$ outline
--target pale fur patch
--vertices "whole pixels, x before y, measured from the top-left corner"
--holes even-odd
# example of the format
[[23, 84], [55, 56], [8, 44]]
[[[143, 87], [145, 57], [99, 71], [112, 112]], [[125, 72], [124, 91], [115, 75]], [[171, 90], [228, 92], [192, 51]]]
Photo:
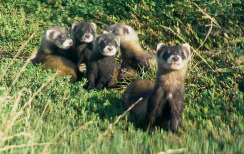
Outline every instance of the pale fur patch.
[[[174, 57], [173, 55], [168, 58], [167, 61], [164, 61], [161, 56], [162, 56], [163, 53], [161, 53], [160, 57], [157, 57], [157, 61], [158, 65], [160, 65], [164, 68], [168, 70], [179, 70], [183, 68], [186, 64], [187, 63], [184, 59], [183, 61], [182, 59], [179, 55], [178, 58], [179, 58], [177, 62], [174, 62], [173, 57]], [[176, 64], [173, 64], [174, 63]]]
[[108, 31], [105, 31], [105, 30], [101, 33], [104, 34], [108, 34]]
[[173, 94], [171, 93], [168, 94], [168, 99], [172, 99], [173, 98]]
[[78, 23], [74, 23], [73, 25], [72, 23], [72, 31], [74, 29], [77, 24]]
[[122, 26], [128, 30], [128, 34], [131, 34], [133, 31], [132, 27], [131, 27], [127, 25]]
[[[172, 59], [176, 56], [174, 55], [172, 55], [167, 59], [167, 63], [171, 63], [176, 62]], [[182, 64], [180, 63], [182, 63], [182, 58], [181, 57], [177, 55], [178, 59], [176, 63]]]
[[[92, 34], [88, 33], [84, 34], [82, 37], [82, 41], [88, 43], [92, 42], [93, 40], [94, 39]], [[89, 38], [86, 37], [86, 35], [89, 35]]]
[[[103, 49], [103, 53], [102, 54], [106, 56], [112, 56], [116, 55], [117, 51], [117, 49], [113, 46], [107, 46]], [[112, 48], [112, 51], [109, 51], [108, 48]]]
[[117, 35], [115, 41], [116, 41], [119, 46], [120, 44], [120, 39]]
[[86, 71], [86, 67], [85, 63], [81, 63], [78, 67], [80, 72], [85, 72]]
[[[137, 35], [133, 29], [133, 28], [127, 25], [118, 25], [114, 24], [116, 25], [112, 25], [109, 30], [109, 32], [114, 32], [112, 31], [116, 29], [118, 31], [118, 35], [116, 36], [119, 36], [121, 42], [126, 42], [135, 41], [139, 41], [139, 39]], [[125, 27], [127, 30], [127, 32], [125, 33], [123, 32], [124, 30]]]
[[59, 45], [59, 48], [66, 49], [70, 48], [71, 47], [73, 43], [72, 39], [68, 39], [64, 41], [62, 45]]
[[[192, 54], [190, 49], [190, 45], [186, 43], [184, 44], [182, 44], [182, 48], [185, 48], [189, 51], [185, 51], [184, 54], [188, 56], [186, 56], [187, 58], [187, 60], [188, 62], [191, 58]], [[185, 53], [188, 52], [187, 54]]]
[[96, 24], [95, 23], [91, 23], [92, 27], [93, 25], [94, 30], [96, 30]]
[[187, 48], [190, 52], [190, 45], [187, 43], [182, 44], [182, 48], [183, 47]]
[[50, 34], [55, 31], [54, 29], [50, 29], [46, 31], [46, 39], [50, 41], [51, 39], [50, 38]]
[[54, 39], [58, 37], [60, 34], [60, 32], [55, 31], [53, 37]]
[[164, 44], [163, 43], [159, 43], [157, 46], [156, 51], [158, 51]]
[[186, 62], [182, 60], [182, 58], [181, 57], [177, 55], [177, 56], [179, 59], [175, 62], [173, 59], [174, 56], [173, 55], [169, 57], [167, 61], [167, 63], [171, 69], [175, 70], [179, 70], [183, 68], [185, 66]]

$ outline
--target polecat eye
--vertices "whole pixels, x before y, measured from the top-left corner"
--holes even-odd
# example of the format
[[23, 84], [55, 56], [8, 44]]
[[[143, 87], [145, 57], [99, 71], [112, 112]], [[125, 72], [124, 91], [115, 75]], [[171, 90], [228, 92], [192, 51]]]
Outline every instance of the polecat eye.
[[162, 56], [163, 59], [166, 60], [170, 57], [169, 50], [165, 50]]
[[114, 46], [117, 48], [119, 45], [117, 43], [116, 41]]
[[104, 41], [102, 41], [99, 43], [102, 48], [105, 48], [106, 45]]
[[181, 50], [179, 50], [179, 53], [182, 58], [185, 58], [185, 55], [183, 51]]
[[118, 34], [118, 32], [115, 28], [112, 32], [115, 34]]
[[63, 34], [62, 36], [61, 34], [59, 37], [59, 40], [63, 40], [64, 38]]

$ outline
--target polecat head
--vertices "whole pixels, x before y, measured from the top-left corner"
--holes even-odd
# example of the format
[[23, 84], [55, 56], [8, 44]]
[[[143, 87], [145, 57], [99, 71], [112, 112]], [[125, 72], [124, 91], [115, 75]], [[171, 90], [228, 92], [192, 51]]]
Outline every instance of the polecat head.
[[136, 33], [133, 28], [127, 25], [119, 24], [115, 24], [113, 25], [112, 25], [106, 28], [105, 30], [110, 33], [112, 33], [120, 38], [121, 43], [128, 41], [138, 41], [139, 39], [138, 40], [138, 35]]
[[67, 30], [63, 27], [59, 27], [55, 26], [56, 27], [53, 27], [47, 30], [44, 35], [45, 39], [50, 42], [54, 44], [58, 47], [62, 49], [66, 49], [70, 48], [73, 44], [73, 42], [69, 35]]
[[164, 45], [161, 43], [160, 42], [157, 46], [157, 59], [158, 65], [159, 65], [168, 70], [179, 70], [186, 66], [191, 56], [191, 53], [189, 44], [183, 44], [180, 46], [168, 46]]
[[96, 47], [102, 55], [107, 56], [112, 56], [116, 55], [117, 52], [119, 47], [120, 47], [120, 41], [119, 37], [118, 37], [111, 33], [109, 33], [105, 31], [101, 34], [102, 35], [97, 36], [96, 41]]
[[72, 36], [77, 39], [81, 42], [88, 43], [92, 42], [94, 40], [96, 31], [96, 27], [95, 23], [83, 22], [75, 24], [72, 25]]

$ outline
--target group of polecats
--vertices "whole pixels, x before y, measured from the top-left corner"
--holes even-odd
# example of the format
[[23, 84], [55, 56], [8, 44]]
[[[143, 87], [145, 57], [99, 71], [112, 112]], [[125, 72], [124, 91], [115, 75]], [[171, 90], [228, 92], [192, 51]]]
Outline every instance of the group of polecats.
[[[59, 76], [71, 75], [71, 82], [74, 82], [85, 75], [88, 79], [87, 90], [94, 89], [100, 90], [106, 87], [113, 87], [116, 83], [115, 81], [121, 78], [132, 78], [142, 71], [146, 71], [157, 65], [157, 73], [155, 82], [148, 80], [139, 80], [135, 81], [128, 86], [123, 97], [124, 108], [128, 108], [136, 102], [138, 103], [132, 108], [131, 112], [137, 116], [145, 119], [145, 129], [152, 131], [153, 126], [160, 126], [169, 125], [171, 132], [177, 132], [182, 119], [182, 114], [184, 106], [183, 100], [184, 98], [184, 86], [187, 64], [191, 57], [191, 53], [189, 44], [184, 44], [176, 46], [168, 46], [161, 43], [157, 44], [157, 53], [150, 53], [144, 51], [140, 44], [138, 36], [133, 28], [127, 25], [119, 24], [115, 24], [107, 27], [100, 35], [96, 36], [96, 24], [88, 22], [80, 22], [82, 23], [73, 24], [70, 38], [68, 31], [63, 27], [53, 27], [49, 29], [44, 33], [40, 47], [34, 59], [32, 60], [33, 64], [41, 63], [45, 69], [55, 69], [59, 70]], [[116, 63], [115, 57], [120, 48], [121, 54], [121, 64]], [[78, 68], [85, 63], [86, 69], [85, 73]]]

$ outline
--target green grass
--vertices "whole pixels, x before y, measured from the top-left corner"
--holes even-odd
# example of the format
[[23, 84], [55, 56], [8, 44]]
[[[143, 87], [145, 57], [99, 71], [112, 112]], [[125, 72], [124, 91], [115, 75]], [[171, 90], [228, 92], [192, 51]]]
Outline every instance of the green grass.
[[[71, 0], [45, 1], [24, 0], [20, 1], [13, 0], [9, 1], [3, 0], [0, 5], [0, 50], [3, 54], [0, 63], [0, 153], [94, 153], [156, 153], [166, 151], [170, 149], [183, 149], [183, 153], [244, 153], [244, 39], [243, 35], [244, 25], [244, 6], [242, 0], [231, 0], [221, 1], [217, 0], [199, 1], [175, 1], [125, 0], [113, 1], [98, 0], [92, 1], [84, 0], [80, 2]], [[191, 45], [194, 54], [190, 63], [186, 81], [185, 98], [185, 109], [183, 115], [183, 123], [177, 135], [157, 127], [151, 135], [141, 129], [141, 121], [129, 113], [124, 116], [120, 117], [125, 111], [122, 104], [122, 96], [124, 88], [99, 91], [86, 91], [83, 87], [87, 79], [70, 85], [68, 77], [53, 79], [56, 71], [43, 71], [40, 66], [36, 67], [29, 63], [25, 69], [23, 58], [26, 59], [38, 49], [43, 32], [52, 25], [59, 25], [70, 28], [71, 24], [82, 20], [92, 21], [97, 24], [99, 32], [108, 25], [115, 23], [125, 23], [134, 27], [138, 33], [143, 47], [150, 52], [154, 52], [158, 42], [169, 44], [180, 44], [187, 42]], [[143, 78], [155, 79], [155, 74], [146, 73]], [[12, 58], [19, 50], [23, 46], [17, 59], [11, 64]], [[33, 38], [26, 42], [33, 33]], [[18, 81], [15, 85], [14, 81]]]

